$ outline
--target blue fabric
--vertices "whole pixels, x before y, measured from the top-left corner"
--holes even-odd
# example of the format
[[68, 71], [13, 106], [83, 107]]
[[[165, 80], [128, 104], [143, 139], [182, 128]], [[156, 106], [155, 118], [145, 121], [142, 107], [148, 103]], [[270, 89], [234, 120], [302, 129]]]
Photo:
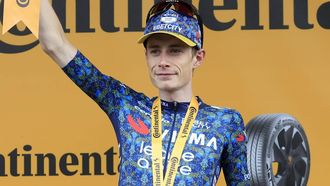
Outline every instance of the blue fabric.
[[[113, 78], [103, 74], [94, 66], [79, 51], [74, 58], [63, 70], [82, 90], [96, 102], [109, 117], [115, 129], [120, 151], [120, 172], [119, 185], [127, 186], [130, 185], [152, 185], [151, 150], [151, 110], [152, 104], [156, 97], [150, 98], [143, 94], [137, 92]], [[206, 104], [197, 96], [200, 107], [198, 114], [187, 142], [182, 156], [179, 169], [175, 179], [175, 185], [215, 185], [219, 177], [221, 169], [223, 169], [227, 185], [242, 185], [246, 186], [250, 185], [250, 178], [247, 167], [246, 146], [247, 141], [244, 130], [243, 120], [239, 112], [232, 109], [214, 107]], [[188, 107], [190, 103], [179, 103], [162, 101], [163, 129], [163, 156], [171, 154], [177, 134]], [[163, 163], [165, 166], [165, 159]]]

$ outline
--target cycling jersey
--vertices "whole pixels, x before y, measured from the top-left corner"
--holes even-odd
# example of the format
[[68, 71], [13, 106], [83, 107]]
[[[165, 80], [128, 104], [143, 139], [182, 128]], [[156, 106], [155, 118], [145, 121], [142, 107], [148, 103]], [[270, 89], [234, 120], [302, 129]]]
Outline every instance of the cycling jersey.
[[[76, 56], [62, 69], [88, 96], [92, 98], [109, 117], [114, 128], [119, 145], [120, 157], [119, 176], [119, 185], [152, 185], [152, 164], [151, 159], [152, 155], [151, 136], [151, 110], [152, 104], [156, 97], [150, 98], [143, 94], [135, 91], [112, 77], [103, 74], [82, 54], [78, 51]], [[241, 115], [233, 109], [213, 107], [203, 102], [198, 96], [199, 111], [190, 133], [183, 152], [177, 174], [175, 178], [174, 185], [215, 185], [219, 177], [221, 169], [223, 169], [227, 185], [250, 185], [249, 178], [250, 180], [246, 159], [246, 147], [247, 139], [244, 130], [244, 125]], [[182, 102], [168, 102], [162, 100], [162, 141], [164, 174], [168, 166], [166, 160], [170, 157], [175, 141], [187, 109], [190, 103]]]

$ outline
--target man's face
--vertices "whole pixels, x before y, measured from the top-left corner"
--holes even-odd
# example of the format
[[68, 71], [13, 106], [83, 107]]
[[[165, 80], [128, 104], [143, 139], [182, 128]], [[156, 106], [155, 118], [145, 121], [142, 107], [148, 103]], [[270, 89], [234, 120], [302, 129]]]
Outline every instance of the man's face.
[[149, 74], [152, 82], [158, 89], [169, 92], [187, 88], [191, 89], [192, 77], [193, 69], [198, 67], [201, 61], [198, 56], [198, 52], [194, 52], [192, 48], [180, 40], [172, 36], [165, 34], [154, 34], [148, 39], [146, 47], [146, 59], [149, 71]]

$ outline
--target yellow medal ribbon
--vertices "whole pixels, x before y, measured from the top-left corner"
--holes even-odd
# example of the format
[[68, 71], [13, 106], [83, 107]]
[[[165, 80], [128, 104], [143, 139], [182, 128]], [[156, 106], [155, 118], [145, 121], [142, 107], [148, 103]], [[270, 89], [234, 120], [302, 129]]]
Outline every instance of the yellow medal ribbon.
[[168, 163], [169, 165], [165, 175], [165, 179], [163, 179], [162, 148], [162, 125], [161, 106], [161, 102], [158, 97], [154, 102], [152, 108], [152, 134], [151, 132], [152, 138], [152, 159], [153, 181], [153, 186], [172, 186], [174, 183], [175, 177], [177, 173], [178, 168], [180, 164], [181, 156], [187, 140], [196, 117], [198, 112], [199, 106], [197, 100], [193, 97], [191, 101], [177, 137], [175, 144]]
[[5, 0], [4, 3], [4, 11], [3, 24], [3, 28], [2, 33], [4, 34], [15, 25], [20, 21], [24, 22], [25, 24], [33, 34], [34, 36], [38, 38], [39, 30], [39, 26], [40, 4], [40, 0]]

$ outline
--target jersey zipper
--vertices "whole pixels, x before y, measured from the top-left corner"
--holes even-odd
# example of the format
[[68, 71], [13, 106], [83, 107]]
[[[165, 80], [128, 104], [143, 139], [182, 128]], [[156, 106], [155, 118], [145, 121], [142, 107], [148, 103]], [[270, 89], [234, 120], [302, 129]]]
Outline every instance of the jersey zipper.
[[163, 177], [165, 180], [165, 176], [167, 168], [168, 159], [169, 151], [172, 139], [174, 128], [176, 120], [177, 110], [177, 102], [174, 102], [174, 118], [172, 124], [170, 136], [166, 152], [165, 160], [164, 165], [163, 173]]

